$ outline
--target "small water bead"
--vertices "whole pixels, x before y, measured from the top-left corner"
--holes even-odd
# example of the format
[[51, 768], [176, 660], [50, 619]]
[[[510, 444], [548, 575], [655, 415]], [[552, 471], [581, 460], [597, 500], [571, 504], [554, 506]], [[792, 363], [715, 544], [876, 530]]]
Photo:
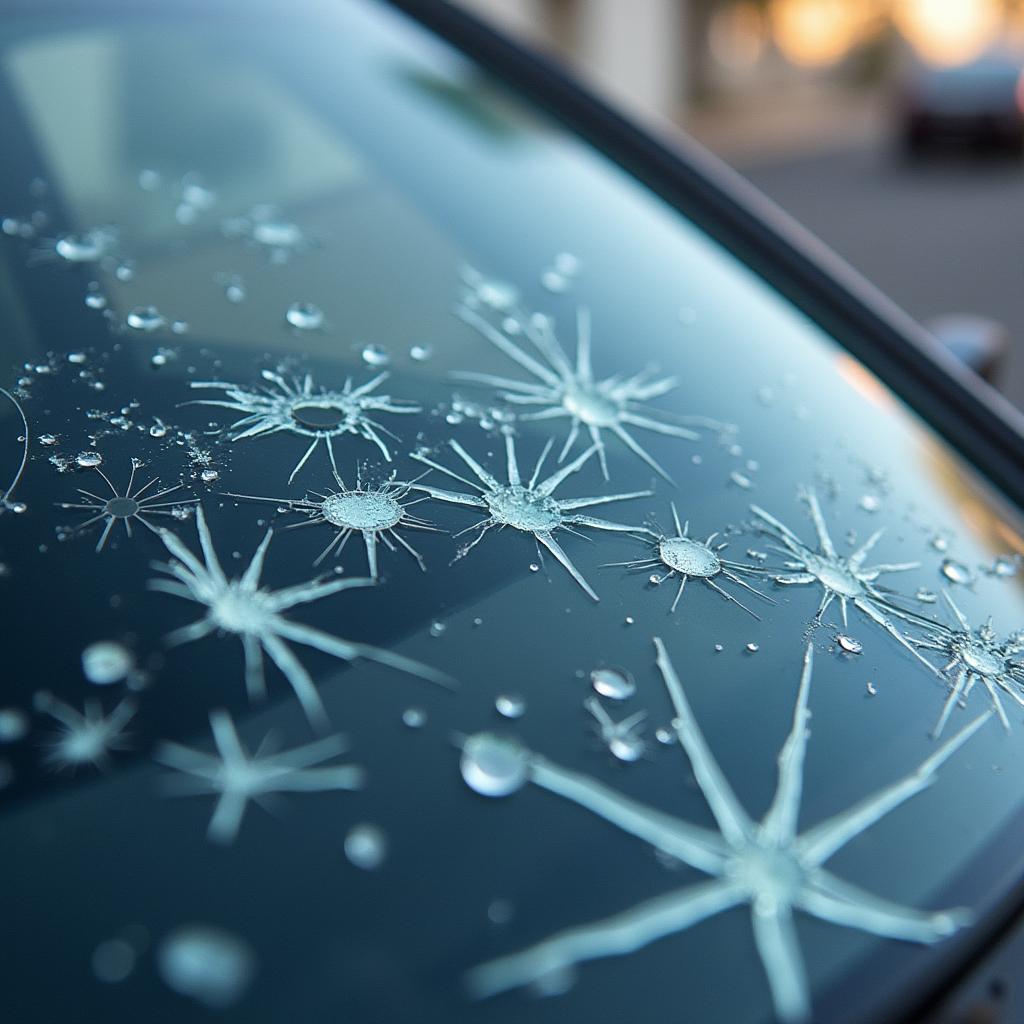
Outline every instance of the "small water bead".
[[106, 308], [107, 304], [107, 298], [102, 292], [90, 291], [86, 295], [84, 301], [86, 306], [91, 309], [98, 310], [102, 310]]
[[87, 362], [87, 355], [83, 352], [72, 352], [67, 355], [68, 362], [76, 365], [80, 365]]
[[29, 732], [29, 720], [27, 715], [21, 710], [14, 708], [1, 708], [0, 713], [0, 743], [8, 743], [15, 742], [23, 738]]
[[126, 261], [119, 264], [115, 269], [115, 277], [120, 281], [124, 283], [131, 282], [135, 277], [135, 269], [132, 263]]
[[201, 471], [200, 476], [201, 481], [208, 484], [213, 483], [219, 480], [220, 475], [218, 471], [214, 469], [205, 469]]
[[100, 943], [94, 950], [91, 963], [93, 972], [96, 978], [103, 983], [112, 984], [120, 983], [128, 978], [135, 968], [137, 959], [135, 950], [130, 944], [122, 939], [111, 939]]
[[749, 548], [746, 552], [747, 556], [757, 561], [762, 562], [766, 561], [768, 557], [767, 553], [755, 549]]
[[751, 478], [735, 470], [730, 473], [730, 481], [742, 489], [751, 489], [754, 485], [750, 479]]
[[68, 262], [75, 263], [94, 262], [102, 257], [108, 249], [111, 239], [109, 233], [101, 231], [95, 231], [82, 235], [65, 235], [56, 240], [54, 248], [57, 255]]
[[100, 466], [103, 462], [103, 458], [101, 453], [93, 451], [83, 451], [76, 456], [76, 464], [81, 468], [95, 468]]
[[411, 346], [409, 352], [410, 358], [418, 362], [424, 362], [430, 359], [433, 354], [433, 347], [428, 344], [418, 344]]
[[933, 591], [923, 586], [918, 588], [915, 595], [917, 601], [927, 604], [937, 603], [938, 595]]
[[417, 729], [421, 728], [427, 723], [427, 714], [423, 709], [417, 708], [409, 708], [402, 712], [402, 720], [403, 724], [410, 728]]
[[138, 177], [138, 184], [141, 189], [148, 192], [155, 192], [162, 186], [162, 178], [161, 173], [154, 169], [147, 168], [140, 171]]
[[514, 694], [504, 694], [498, 696], [495, 701], [495, 707], [499, 714], [508, 719], [518, 719], [526, 712], [526, 702], [522, 696]]
[[252, 238], [261, 245], [271, 248], [285, 249], [296, 248], [304, 243], [305, 238], [302, 228], [295, 223], [274, 219], [257, 219], [252, 228]]
[[648, 578], [648, 582], [652, 585], [657, 586], [662, 582], [662, 578], [656, 574], [651, 574]]
[[714, 651], [717, 653], [721, 653], [724, 649], [724, 645], [720, 643], [714, 643]]
[[224, 1008], [236, 1003], [248, 987], [255, 973], [255, 957], [249, 945], [238, 937], [216, 927], [198, 924], [181, 927], [166, 937], [158, 950], [158, 969], [165, 983], [179, 994], [190, 997], [211, 1008]]
[[38, 439], [39, 443], [45, 446], [54, 446], [57, 442], [57, 438], [55, 435], [47, 433], [39, 436]]
[[439, 620], [436, 620], [431, 623], [429, 630], [431, 636], [437, 638], [443, 635], [447, 628], [447, 624]]
[[464, 781], [476, 792], [484, 796], [497, 797], [509, 795], [523, 786], [528, 779], [529, 765], [526, 752], [514, 742], [486, 732], [468, 737], [463, 747], [460, 768]]
[[539, 564], [535, 563], [530, 563], [529, 568], [529, 572], [534, 573], [538, 572], [540, 568]]
[[996, 578], [1012, 578], [1017, 574], [1019, 567], [1019, 556], [997, 556], [991, 564], [983, 569], [986, 574]]
[[83, 673], [88, 681], [97, 685], [110, 685], [126, 678], [134, 670], [134, 658], [131, 652], [121, 644], [111, 641], [99, 641], [87, 646], [83, 651], [81, 657]]
[[950, 558], [944, 558], [940, 566], [940, 571], [945, 578], [953, 583], [967, 586], [974, 582], [974, 576], [971, 570], [963, 564]]
[[168, 432], [168, 426], [158, 419], [149, 429], [149, 435], [154, 438], [159, 439], [165, 437]]
[[858, 503], [859, 507], [864, 511], [871, 513], [876, 513], [881, 509], [882, 505], [880, 497], [871, 493], [862, 495]]
[[508, 923], [514, 915], [514, 906], [511, 901], [504, 899], [495, 899], [487, 906], [487, 917], [490, 922], [495, 925], [503, 925]]
[[932, 537], [930, 543], [933, 549], [939, 552], [945, 552], [948, 550], [949, 542], [948, 537], [942, 534], [937, 534]]
[[866, 685], [866, 690], [868, 695], [873, 697], [878, 693], [877, 689], [874, 683], [869, 680]]
[[314, 304], [306, 302], [296, 302], [289, 306], [285, 314], [286, 320], [291, 326], [301, 330], [315, 330], [321, 328], [324, 322], [324, 315], [322, 310]]
[[635, 622], [634, 616], [627, 615], [624, 620], [624, 624], [627, 626], [632, 626]]
[[858, 640], [850, 636], [843, 634], [838, 634], [836, 638], [838, 645], [844, 652], [858, 655], [863, 652], [863, 644]]
[[11, 511], [16, 514], [22, 514], [28, 510], [28, 505], [25, 503], [20, 501], [11, 503], [5, 506]]
[[676, 739], [676, 734], [670, 729], [666, 727], [659, 727], [655, 732], [655, 737], [658, 742], [663, 745], [672, 745]]
[[611, 667], [602, 667], [593, 670], [590, 675], [591, 684], [595, 692], [604, 697], [615, 700], [624, 700], [634, 695], [636, 691], [636, 683], [630, 673], [623, 669]]
[[151, 306], [138, 306], [129, 311], [126, 317], [126, 324], [134, 330], [145, 332], [152, 332], [165, 325], [165, 318], [156, 307]]
[[246, 300], [247, 296], [247, 292], [244, 283], [239, 279], [236, 278], [229, 281], [224, 288], [224, 295], [228, 302], [235, 304], [240, 304]]
[[547, 290], [555, 294], [559, 294], [567, 290], [569, 283], [567, 277], [554, 270], [547, 270], [542, 274], [541, 281], [542, 286]]
[[187, 321], [181, 320], [174, 320], [170, 326], [171, 332], [177, 335], [182, 335], [187, 333], [189, 329], [189, 325]]
[[381, 345], [375, 343], [371, 343], [364, 346], [361, 353], [361, 357], [366, 364], [373, 367], [378, 367], [387, 365], [390, 361], [390, 356], [387, 350]]
[[357, 824], [350, 829], [344, 840], [344, 852], [351, 864], [363, 870], [375, 870], [383, 864], [387, 854], [387, 841], [385, 833], [377, 826], [370, 824]]
[[748, 642], [745, 646], [746, 651], [752, 654], [758, 652], [760, 648], [758, 643], [752, 642]]

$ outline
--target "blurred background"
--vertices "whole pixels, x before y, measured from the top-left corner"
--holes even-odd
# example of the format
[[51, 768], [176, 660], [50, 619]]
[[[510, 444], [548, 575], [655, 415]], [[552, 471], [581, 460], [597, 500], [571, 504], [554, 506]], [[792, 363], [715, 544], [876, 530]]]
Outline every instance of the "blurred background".
[[461, 0], [476, 13], [566, 62], [593, 87], [644, 120], [679, 126], [739, 170], [979, 370], [1021, 408], [1024, 402], [1024, 0], [629, 0]]

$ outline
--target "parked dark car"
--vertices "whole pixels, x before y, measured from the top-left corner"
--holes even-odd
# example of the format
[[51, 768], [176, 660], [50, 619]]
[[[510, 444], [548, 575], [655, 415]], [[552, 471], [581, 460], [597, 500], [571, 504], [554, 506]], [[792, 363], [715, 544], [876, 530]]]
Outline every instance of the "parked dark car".
[[16, 1024], [346, 1021], [350, 1024], [978, 1020], [1019, 1007], [1015, 953], [1024, 869], [1024, 626], [1022, 419], [915, 324], [725, 168], [685, 141], [651, 138], [559, 72], [443, 3], [8, 0], [0, 17], [0, 347], [0, 592], [3, 646], [0, 728], [3, 1020]]
[[906, 72], [900, 95], [900, 130], [905, 147], [911, 153], [918, 154], [935, 145], [961, 144], [1019, 150], [1024, 149], [1024, 60], [1018, 52], [1001, 49], [989, 51], [967, 63], [946, 67], [916, 61]]

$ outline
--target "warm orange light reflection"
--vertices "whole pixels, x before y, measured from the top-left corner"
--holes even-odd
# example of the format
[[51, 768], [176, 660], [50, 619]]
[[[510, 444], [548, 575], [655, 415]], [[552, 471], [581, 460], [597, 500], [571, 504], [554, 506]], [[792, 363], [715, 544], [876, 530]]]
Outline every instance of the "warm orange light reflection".
[[784, 55], [794, 63], [806, 66], [821, 66], [831, 64], [842, 58], [861, 37], [871, 20], [877, 5], [869, 0], [777, 0], [772, 9], [773, 26], [776, 43]]
[[894, 15], [897, 26], [921, 57], [931, 63], [950, 66], [965, 63], [983, 52], [996, 38], [1002, 23], [1002, 10], [998, 0], [897, 0]]
[[752, 68], [759, 60], [765, 48], [766, 27], [763, 13], [752, 0], [740, 0], [716, 11], [710, 23], [708, 39], [709, 48], [714, 57], [724, 66], [736, 71], [743, 71]]
[[846, 353], [837, 353], [836, 358], [836, 369], [840, 377], [862, 397], [877, 407], [890, 408], [894, 405], [894, 398], [890, 390], [869, 370], [858, 361]]

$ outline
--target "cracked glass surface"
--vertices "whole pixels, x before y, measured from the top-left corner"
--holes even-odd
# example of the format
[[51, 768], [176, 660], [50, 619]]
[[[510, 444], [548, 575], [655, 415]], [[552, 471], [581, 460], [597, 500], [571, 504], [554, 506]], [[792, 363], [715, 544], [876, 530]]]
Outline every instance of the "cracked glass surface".
[[[579, 139], [399, 14], [375, 3], [345, 0], [325, 12], [191, 14], [178, 6], [111, 18], [102, 2], [76, 18], [0, 18], [0, 103], [8, 131], [0, 181], [0, 593], [5, 644], [0, 722], [0, 839], [12, 888], [1, 938], [6, 1013], [14, 1020], [182, 1021], [200, 1004], [227, 1022], [437, 1020], [468, 1024], [691, 1020], [751, 1024], [806, 1010], [839, 1022], [878, 1018], [904, 988], [942, 971], [973, 935], [965, 915], [920, 922], [919, 944], [824, 922], [796, 906], [784, 937], [753, 933], [749, 906], [734, 906], [637, 949], [477, 999], [463, 979], [573, 928], [709, 882], [706, 871], [531, 785], [499, 801], [466, 787], [458, 771], [468, 738], [491, 733], [651, 814], [713, 835], [717, 817], [680, 744], [679, 711], [650, 653], [661, 636], [693, 719], [749, 829], [771, 819], [780, 744], [802, 763], [800, 802], [787, 801], [787, 835], [800, 836], [929, 765], [926, 788], [835, 850], [828, 872], [888, 907], [989, 913], [1024, 867], [1018, 841], [1024, 738], [1022, 518], [843, 346], [718, 242]], [[792, 730], [800, 661], [810, 641], [815, 649], [808, 741]], [[785, 873], [763, 850], [744, 861], [746, 892]], [[947, 758], [960, 737], [986, 713], [990, 720]]]

